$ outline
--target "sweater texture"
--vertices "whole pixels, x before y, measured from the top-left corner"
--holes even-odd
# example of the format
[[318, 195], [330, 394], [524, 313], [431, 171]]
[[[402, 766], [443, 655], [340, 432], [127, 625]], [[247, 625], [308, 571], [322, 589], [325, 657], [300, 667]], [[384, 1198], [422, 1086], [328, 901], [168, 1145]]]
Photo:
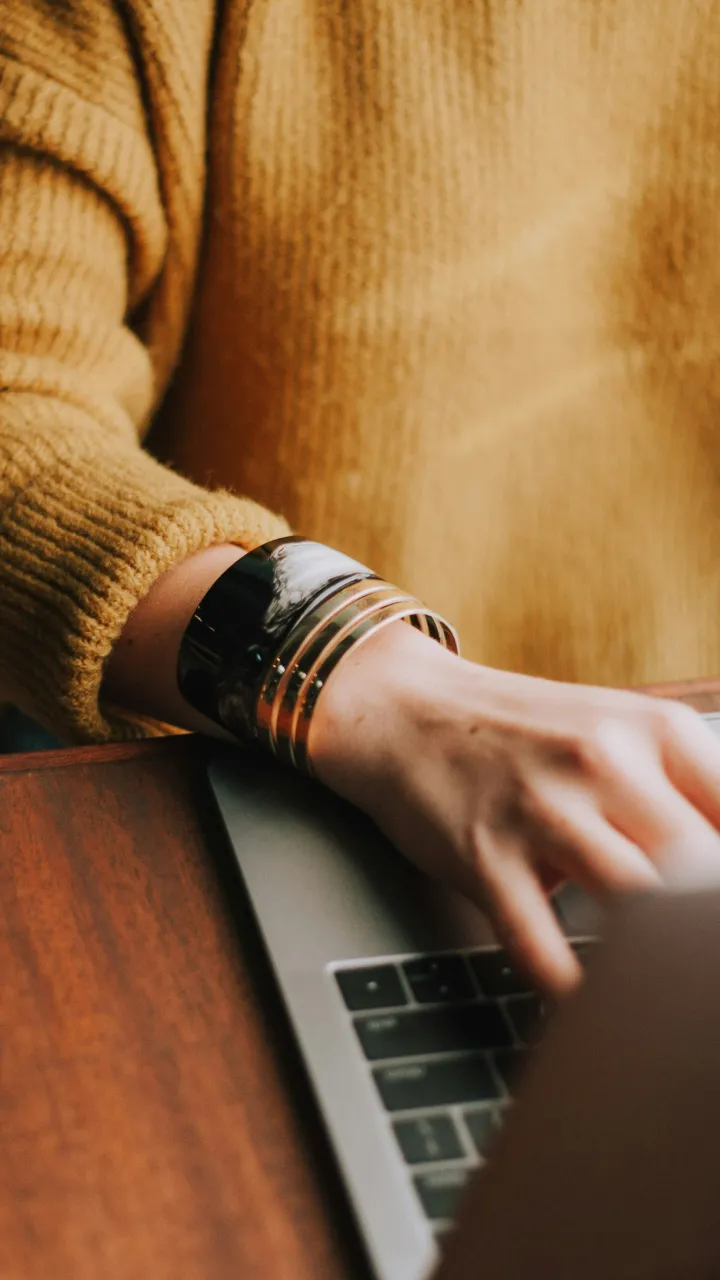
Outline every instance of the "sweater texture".
[[148, 732], [99, 701], [103, 665], [130, 611], [166, 567], [214, 542], [227, 541], [249, 548], [292, 527], [356, 556], [452, 619], [472, 660], [553, 678], [625, 685], [720, 673], [720, 13], [702, 0], [326, 0], [62, 0], [6, 0], [0, 11], [0, 682], [2, 692], [70, 741]]

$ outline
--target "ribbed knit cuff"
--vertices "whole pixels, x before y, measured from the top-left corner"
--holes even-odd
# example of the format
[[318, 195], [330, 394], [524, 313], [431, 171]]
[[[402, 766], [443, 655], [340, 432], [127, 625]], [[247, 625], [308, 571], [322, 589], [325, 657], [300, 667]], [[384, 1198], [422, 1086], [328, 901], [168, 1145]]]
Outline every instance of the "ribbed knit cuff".
[[89, 424], [84, 431], [75, 418], [71, 441], [56, 430], [34, 431], [30, 448], [15, 435], [0, 431], [0, 471], [14, 494], [5, 504], [0, 523], [0, 665], [3, 687], [31, 714], [66, 741], [83, 742], [148, 736], [151, 727], [100, 705], [99, 697], [105, 662], [132, 609], [165, 570], [189, 556], [217, 543], [233, 543], [248, 549], [287, 532], [286, 523], [250, 501], [221, 492], [207, 492], [164, 468], [132, 442], [102, 437]]

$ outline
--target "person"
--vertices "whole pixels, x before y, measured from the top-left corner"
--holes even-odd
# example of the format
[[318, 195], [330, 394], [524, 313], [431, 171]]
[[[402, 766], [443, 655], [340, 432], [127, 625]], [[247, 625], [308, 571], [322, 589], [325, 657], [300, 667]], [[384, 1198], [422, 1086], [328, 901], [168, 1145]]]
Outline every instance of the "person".
[[[295, 531], [371, 596], [386, 622], [346, 645], [312, 704], [305, 760], [321, 781], [367, 811], [410, 858], [486, 906], [511, 950], [545, 989], [562, 994], [579, 980], [548, 897], [567, 876], [603, 898], [657, 883], [702, 849], [720, 854], [720, 745], [695, 713], [630, 688], [720, 670], [720, 478], [717, 425], [720, 282], [716, 229], [720, 150], [716, 124], [720, 23], [702, 0], [521, 4], [513, 0], [372, 0], [109, 2], [14, 0], [0, 23], [0, 656], [4, 695], [68, 743], [191, 729], [227, 733], [247, 691], [227, 649], [265, 547]], [[207, 601], [204, 621], [229, 609], [223, 653], [209, 653], [189, 633]], [[435, 614], [456, 625], [465, 656], [456, 655]], [[368, 566], [393, 592], [334, 555]]]

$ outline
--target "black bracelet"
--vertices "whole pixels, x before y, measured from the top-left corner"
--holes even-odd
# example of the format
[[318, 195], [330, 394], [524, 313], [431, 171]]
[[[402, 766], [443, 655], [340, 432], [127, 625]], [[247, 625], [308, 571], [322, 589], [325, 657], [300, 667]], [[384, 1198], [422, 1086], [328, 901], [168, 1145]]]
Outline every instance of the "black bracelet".
[[192, 707], [245, 742], [256, 738], [255, 709], [261, 684], [282, 642], [303, 615], [342, 585], [378, 577], [360, 563], [319, 543], [298, 537], [288, 537], [271, 541], [245, 555], [220, 576], [203, 598], [188, 626], [180, 646], [177, 673], [178, 687], [183, 697]]

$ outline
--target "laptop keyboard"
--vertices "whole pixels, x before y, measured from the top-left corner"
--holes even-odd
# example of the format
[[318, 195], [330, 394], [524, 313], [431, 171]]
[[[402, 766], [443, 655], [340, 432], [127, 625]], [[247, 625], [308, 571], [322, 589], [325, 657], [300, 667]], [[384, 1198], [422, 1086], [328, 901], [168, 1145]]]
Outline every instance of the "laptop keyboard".
[[[468, 952], [394, 959], [380, 964], [335, 967], [334, 975], [364, 1057], [425, 1214], [439, 1235], [449, 1228], [471, 1171], [486, 1160], [524, 1064], [547, 1013], [544, 1003], [502, 949], [487, 949]], [[582, 964], [586, 963], [596, 942], [584, 940], [571, 943]]]

